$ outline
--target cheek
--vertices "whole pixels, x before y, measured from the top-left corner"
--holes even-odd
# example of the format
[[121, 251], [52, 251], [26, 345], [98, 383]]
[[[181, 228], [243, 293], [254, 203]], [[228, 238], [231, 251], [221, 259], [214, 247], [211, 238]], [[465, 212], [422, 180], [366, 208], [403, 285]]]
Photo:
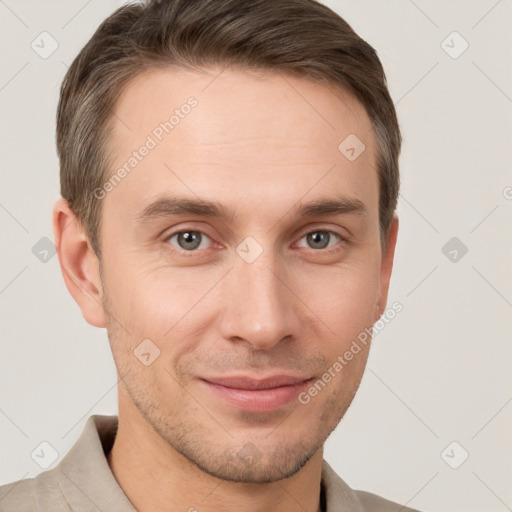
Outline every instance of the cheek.
[[323, 269], [313, 274], [305, 275], [297, 281], [295, 290], [298, 296], [302, 298], [307, 305], [336, 335], [337, 339], [347, 340], [355, 336], [373, 323], [378, 289], [378, 269], [375, 265], [358, 265], [342, 268]]
[[[125, 258], [120, 253], [116, 257], [116, 265], [110, 263], [106, 271], [110, 300], [114, 315], [124, 324], [135, 344], [147, 338], [157, 341], [176, 337], [193, 318], [205, 320], [215, 314], [214, 309], [222, 306], [214, 306], [206, 294], [217, 285], [225, 270], [217, 267], [198, 266], [178, 267], [163, 266], [161, 262], [135, 261], [135, 256], [125, 254]], [[351, 340], [372, 323], [374, 317], [379, 275], [379, 265], [373, 251], [363, 251], [358, 258], [352, 257], [345, 263], [337, 265], [314, 265], [296, 266], [286, 273], [285, 279], [294, 293], [307, 307], [302, 320], [307, 322], [311, 312], [323, 321], [326, 335], [329, 339], [334, 331], [335, 346]], [[200, 326], [192, 327], [187, 336], [199, 333]], [[304, 306], [297, 303], [296, 315]]]
[[[132, 338], [148, 338], [158, 340], [174, 337], [183, 327], [187, 322], [189, 317], [195, 316], [201, 307], [200, 302], [207, 291], [214, 286], [218, 279], [218, 272], [189, 267], [185, 268], [155, 268], [151, 265], [146, 267], [142, 264], [123, 273], [120, 265], [112, 274], [112, 281], [116, 283], [115, 308], [118, 314], [125, 319], [127, 329], [130, 333]], [[129, 279], [123, 280], [123, 275], [129, 275]]]

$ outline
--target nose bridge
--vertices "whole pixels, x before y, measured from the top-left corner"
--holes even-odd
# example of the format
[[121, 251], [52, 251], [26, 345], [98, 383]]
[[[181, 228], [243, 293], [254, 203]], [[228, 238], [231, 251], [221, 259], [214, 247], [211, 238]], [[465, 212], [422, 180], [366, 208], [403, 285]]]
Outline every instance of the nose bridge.
[[242, 256], [235, 255], [234, 267], [229, 276], [228, 287], [229, 296], [223, 314], [223, 320], [222, 324], [223, 334], [226, 339], [242, 339], [249, 343], [256, 349], [268, 349], [288, 335], [296, 335], [293, 311], [293, 296], [284, 283], [286, 279], [283, 273], [283, 267], [272, 249], [265, 249], [251, 262], [251, 258], [246, 258], [242, 251]]

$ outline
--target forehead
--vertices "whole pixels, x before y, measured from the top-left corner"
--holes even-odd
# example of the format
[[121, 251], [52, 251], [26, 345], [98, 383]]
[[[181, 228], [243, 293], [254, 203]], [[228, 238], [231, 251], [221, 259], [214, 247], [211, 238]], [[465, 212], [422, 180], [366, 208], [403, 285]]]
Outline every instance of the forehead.
[[306, 195], [344, 193], [360, 199], [371, 209], [377, 210], [378, 185], [375, 163], [375, 142], [370, 121], [363, 106], [345, 91], [304, 79], [276, 72], [253, 72], [235, 69], [212, 69], [202, 72], [180, 68], [159, 68], [146, 71], [132, 80], [124, 90], [116, 105], [110, 146], [113, 165], [111, 175], [123, 167], [122, 178], [111, 187], [104, 204], [115, 204], [116, 212], [133, 216], [157, 196], [166, 192], [230, 202], [245, 203], [248, 207], [267, 202], [269, 214], [272, 198], [284, 205], [294, 203]]

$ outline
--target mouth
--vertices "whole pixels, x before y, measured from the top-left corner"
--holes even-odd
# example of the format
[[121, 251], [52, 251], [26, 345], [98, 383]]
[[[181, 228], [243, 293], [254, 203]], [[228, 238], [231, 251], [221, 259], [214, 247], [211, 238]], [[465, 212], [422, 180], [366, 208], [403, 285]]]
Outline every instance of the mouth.
[[269, 412], [283, 407], [296, 399], [299, 393], [307, 387], [314, 378], [301, 376], [279, 375], [274, 375], [259, 379], [243, 376], [202, 378], [198, 380], [208, 393], [234, 407], [243, 410], [253, 412]]

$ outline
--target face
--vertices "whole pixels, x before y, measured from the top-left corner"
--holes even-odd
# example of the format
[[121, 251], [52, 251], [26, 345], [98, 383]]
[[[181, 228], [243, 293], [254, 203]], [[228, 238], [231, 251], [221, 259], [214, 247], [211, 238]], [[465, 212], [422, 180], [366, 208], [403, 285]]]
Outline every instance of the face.
[[[374, 324], [385, 305], [390, 268], [382, 254], [379, 239], [378, 196], [375, 143], [366, 111], [349, 95], [312, 82], [278, 74], [231, 70], [203, 72], [162, 69], [147, 71], [131, 82], [118, 101], [111, 139], [112, 173], [125, 166], [125, 171], [97, 194], [102, 202], [102, 291], [109, 337], [125, 398], [119, 410], [136, 408], [166, 443], [206, 472], [225, 480], [263, 483], [293, 475], [318, 451], [351, 404], [361, 379], [368, 354], [368, 343], [339, 371], [337, 364], [360, 333]], [[349, 159], [338, 147], [349, 134], [355, 134], [366, 147], [358, 157]]]

